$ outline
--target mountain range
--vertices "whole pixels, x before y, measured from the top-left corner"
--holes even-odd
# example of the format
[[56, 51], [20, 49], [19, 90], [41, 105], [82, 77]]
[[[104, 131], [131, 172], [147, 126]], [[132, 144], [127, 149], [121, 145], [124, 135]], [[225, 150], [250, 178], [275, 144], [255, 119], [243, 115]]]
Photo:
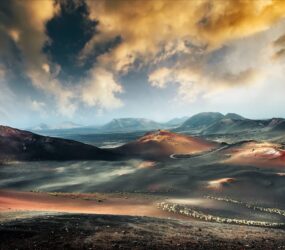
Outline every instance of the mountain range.
[[174, 118], [165, 123], [167, 126], [171, 127], [175, 127], [179, 126], [184, 123], [188, 118], [189, 120], [189, 117], [187, 116], [182, 117]]
[[121, 118], [119, 119], [114, 119], [105, 125], [99, 128], [100, 131], [109, 132], [115, 132], [134, 131], [144, 131], [153, 130], [161, 128], [162, 124], [159, 123], [148, 119], [140, 118]]
[[176, 132], [185, 132], [189, 133], [206, 135], [213, 134], [229, 134], [245, 132], [250, 133], [254, 133], [258, 132], [261, 133], [265, 132], [267, 133], [280, 132], [285, 131], [285, 119], [281, 118], [275, 118], [260, 120], [248, 119], [241, 116], [237, 114], [231, 113], [224, 115], [220, 113], [214, 112], [207, 112], [203, 113], [200, 113], [191, 117], [182, 124], [182, 125], [175, 129]]
[[33, 127], [27, 129], [27, 130], [36, 132], [38, 133], [54, 135], [62, 132], [65, 134], [70, 134], [75, 133], [82, 134], [89, 133], [87, 134], [96, 133], [121, 133], [139, 131], [149, 131], [159, 129], [161, 128], [166, 129], [174, 128], [181, 125], [185, 121], [189, 118], [187, 117], [180, 118], [174, 118], [169, 121], [164, 123], [160, 123], [149, 119], [141, 118], [120, 118], [114, 119], [107, 123], [101, 126], [84, 126], [71, 122], [65, 122], [60, 124], [54, 125], [40, 124]]
[[44, 123], [41, 123], [33, 127], [28, 128], [28, 130], [35, 131], [53, 130], [56, 130], [71, 129], [83, 127], [82, 125], [69, 121], [68, 121], [53, 125], [49, 125]]
[[204, 135], [219, 134], [231, 134], [244, 132], [257, 133], [255, 132], [266, 133], [277, 133], [285, 130], [285, 119], [281, 118], [261, 119], [256, 120], [254, 119], [249, 119], [234, 113], [223, 114], [218, 112], [204, 112], [188, 117], [176, 118], [164, 123], [160, 123], [152, 120], [141, 118], [122, 118], [114, 119], [108, 123], [102, 126], [80, 126], [79, 124], [68, 122], [54, 126], [49, 126], [42, 124], [29, 130], [46, 135], [74, 134], [91, 134], [114, 133], [124, 133], [140, 131], [151, 131], [159, 129], [167, 129], [176, 132]]

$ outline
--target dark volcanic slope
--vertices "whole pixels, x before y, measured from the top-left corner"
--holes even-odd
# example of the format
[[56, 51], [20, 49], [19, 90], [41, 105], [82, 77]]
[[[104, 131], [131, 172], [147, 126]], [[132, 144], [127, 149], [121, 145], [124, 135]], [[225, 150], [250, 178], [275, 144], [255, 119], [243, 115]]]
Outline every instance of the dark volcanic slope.
[[98, 148], [93, 146], [70, 140], [41, 136], [33, 133], [4, 126], [0, 126], [0, 161], [5, 161], [18, 160], [23, 161], [46, 160], [113, 160], [117, 157], [115, 154]]
[[119, 216], [103, 215], [89, 215], [71, 214], [69, 215], [54, 215], [38, 217], [39, 218], [17, 220], [1, 224], [0, 229], [1, 240], [0, 245], [0, 250], [17, 249], [201, 249], [265, 249], [269, 250], [278, 249], [284, 249], [285, 243], [285, 234], [284, 230], [268, 229], [263, 228], [231, 225], [195, 221], [188, 222], [142, 217]]

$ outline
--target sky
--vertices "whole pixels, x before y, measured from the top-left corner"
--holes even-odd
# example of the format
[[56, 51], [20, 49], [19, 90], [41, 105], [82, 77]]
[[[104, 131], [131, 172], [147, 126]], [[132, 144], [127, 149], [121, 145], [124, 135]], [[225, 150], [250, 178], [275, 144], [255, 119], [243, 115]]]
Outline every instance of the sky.
[[160, 121], [165, 121], [175, 117], [190, 116], [199, 112], [212, 111], [225, 113], [234, 112], [249, 118], [258, 118], [285, 117], [285, 1], [281, 0], [129, 0], [77, 0], [73, 1], [61, 0], [11, 0], [0, 2], [0, 124], [22, 128], [36, 125], [40, 123], [54, 124], [69, 121], [84, 125], [102, 124], [114, 118], [127, 117], [142, 117]]

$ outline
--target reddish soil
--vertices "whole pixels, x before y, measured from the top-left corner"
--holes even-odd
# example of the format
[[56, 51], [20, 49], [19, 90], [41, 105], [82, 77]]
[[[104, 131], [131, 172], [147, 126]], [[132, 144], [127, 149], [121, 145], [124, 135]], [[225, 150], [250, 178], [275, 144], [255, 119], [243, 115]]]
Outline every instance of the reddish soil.
[[266, 166], [275, 167], [285, 167], [285, 151], [281, 145], [267, 142], [262, 143], [252, 142], [248, 142], [238, 147], [230, 148], [224, 152], [230, 157], [224, 162], [237, 164], [242, 165], [247, 165], [249, 164], [262, 167]]
[[201, 138], [194, 137], [186, 135], [178, 134], [163, 130], [158, 130], [160, 131], [146, 133], [144, 136], [133, 142], [124, 145], [114, 150], [128, 156], [138, 156], [143, 158], [154, 159], [169, 158], [170, 155], [175, 154], [194, 154], [209, 151], [219, 146], [219, 144], [215, 142], [205, 140]]
[[137, 195], [103, 194], [84, 194], [62, 193], [47, 193], [25, 192], [21, 192], [9, 190], [0, 190], [0, 212], [25, 211], [35, 211], [58, 212], [76, 213], [99, 214], [127, 215], [136, 216], [141, 216], [164, 217], [164, 218], [173, 217], [181, 218], [181, 216], [177, 216], [161, 210], [156, 207], [156, 204], [160, 199]]

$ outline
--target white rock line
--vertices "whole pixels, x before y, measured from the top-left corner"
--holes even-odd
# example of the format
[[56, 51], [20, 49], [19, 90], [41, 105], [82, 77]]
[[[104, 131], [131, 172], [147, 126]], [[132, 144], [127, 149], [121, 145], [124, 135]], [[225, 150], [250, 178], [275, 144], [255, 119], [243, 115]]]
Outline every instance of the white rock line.
[[205, 198], [220, 201], [224, 201], [226, 202], [238, 204], [254, 210], [258, 210], [264, 212], [272, 213], [273, 214], [277, 214], [283, 216], [285, 216], [285, 210], [280, 209], [276, 208], [271, 208], [258, 206], [251, 204], [240, 201], [227, 198], [218, 197], [210, 196], [205, 196]]
[[203, 213], [203, 212], [198, 211], [191, 208], [187, 208], [184, 206], [180, 204], [173, 203], [167, 202], [162, 202], [157, 204], [158, 208], [162, 209], [162, 210], [170, 212], [184, 215], [198, 219], [202, 220], [207, 221], [222, 223], [234, 224], [243, 225], [257, 226], [268, 227], [284, 227], [285, 223], [278, 223], [272, 222], [258, 221], [241, 219], [231, 218], [226, 218]]

